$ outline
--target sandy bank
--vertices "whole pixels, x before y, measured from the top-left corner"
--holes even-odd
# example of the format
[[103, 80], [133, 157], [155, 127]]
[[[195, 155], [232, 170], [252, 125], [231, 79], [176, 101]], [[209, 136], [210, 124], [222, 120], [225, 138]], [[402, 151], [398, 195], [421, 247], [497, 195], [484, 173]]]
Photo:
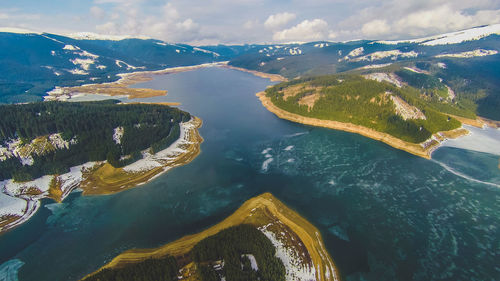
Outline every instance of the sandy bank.
[[256, 71], [238, 67], [231, 66], [226, 63], [226, 64], [222, 66], [222, 67], [236, 70], [245, 72], [250, 73], [254, 75], [259, 77], [264, 78], [270, 79], [271, 82], [283, 82], [288, 81], [286, 78], [278, 74], [271, 74], [263, 72]]
[[227, 62], [218, 62], [216, 63], [209, 63], [191, 66], [175, 67], [154, 71], [142, 71], [118, 74], [120, 79], [114, 82], [95, 84], [90, 84], [74, 87], [57, 87], [48, 93], [48, 96], [43, 97], [46, 100], [58, 100], [65, 101], [71, 99], [71, 97], [83, 94], [95, 94], [113, 96], [126, 96], [130, 99], [139, 98], [144, 98], [167, 95], [167, 91], [163, 90], [157, 90], [142, 88], [130, 88], [131, 85], [144, 82], [151, 81], [155, 75], [162, 75], [190, 71], [202, 68], [209, 67], [223, 66], [227, 64]]
[[274, 105], [270, 99], [266, 96], [265, 92], [256, 93], [264, 107], [265, 107], [280, 118], [307, 125], [322, 127], [354, 133], [383, 142], [393, 147], [430, 160], [432, 152], [439, 146], [439, 144], [443, 141], [449, 138], [454, 138], [468, 134], [467, 130], [460, 128], [454, 130], [435, 134], [428, 141], [418, 144], [411, 143], [401, 140], [386, 133], [379, 132], [375, 130], [362, 126], [350, 123], [346, 123], [330, 120], [324, 120], [307, 117], [285, 111]]
[[[298, 214], [289, 208], [268, 192], [247, 201], [230, 216], [218, 224], [199, 233], [187, 236], [158, 248], [150, 249], [137, 249], [129, 250], [119, 255], [100, 269], [120, 267], [147, 259], [169, 255], [176, 257], [181, 257], [188, 253], [198, 242], [209, 236], [213, 235], [226, 228], [244, 223], [253, 225], [265, 233], [270, 233], [283, 244], [297, 254], [294, 258], [299, 261], [293, 265], [285, 266], [287, 271], [287, 280], [304, 280], [301, 273], [312, 274], [316, 280], [340, 280], [339, 274], [330, 255], [326, 250], [319, 230]], [[294, 275], [293, 279], [288, 278]]]

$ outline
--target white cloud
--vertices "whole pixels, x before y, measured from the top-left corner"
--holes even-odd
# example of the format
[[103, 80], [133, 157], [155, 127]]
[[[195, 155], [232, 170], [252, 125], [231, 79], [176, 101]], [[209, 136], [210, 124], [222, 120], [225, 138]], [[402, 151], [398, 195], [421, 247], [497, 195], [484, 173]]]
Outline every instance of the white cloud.
[[410, 35], [417, 36], [425, 35], [431, 33], [435, 33], [459, 30], [479, 25], [491, 23], [500, 20], [500, 10], [479, 11], [474, 14], [467, 14], [463, 11], [454, 9], [449, 5], [443, 5], [430, 9], [411, 13], [394, 22], [393, 25], [396, 31], [401, 34], [406, 33]]
[[198, 24], [194, 22], [190, 17], [182, 22], [180, 22], [176, 23], [176, 27], [182, 31], [190, 31], [194, 30], [198, 28]]
[[101, 19], [104, 17], [105, 13], [105, 11], [101, 8], [97, 6], [92, 6], [90, 9], [90, 13], [92, 17], [96, 18]]
[[105, 35], [112, 34], [117, 34], [117, 27], [115, 23], [113, 22], [107, 22], [103, 24], [101, 24], [96, 26], [96, 30], [100, 33], [107, 34]]
[[252, 29], [258, 26], [259, 24], [260, 23], [256, 20], [250, 20], [246, 21], [243, 25], [243, 28], [248, 29]]
[[173, 3], [167, 3], [163, 8], [163, 13], [165, 17], [165, 20], [169, 21], [178, 19], [179, 17], [179, 13], [176, 8], [171, 4]]
[[319, 40], [324, 39], [329, 36], [328, 23], [321, 19], [315, 19], [313, 20], [305, 20], [293, 27], [274, 33], [273, 39], [277, 41], [302, 41]]
[[361, 30], [364, 35], [369, 37], [372, 36], [377, 36], [387, 34], [391, 29], [386, 20], [373, 20], [363, 25]]
[[273, 14], [275, 15], [270, 15], [265, 22], [264, 25], [269, 28], [273, 29], [281, 27], [285, 25], [296, 18], [296, 15], [292, 13], [284, 12], [283, 13]]

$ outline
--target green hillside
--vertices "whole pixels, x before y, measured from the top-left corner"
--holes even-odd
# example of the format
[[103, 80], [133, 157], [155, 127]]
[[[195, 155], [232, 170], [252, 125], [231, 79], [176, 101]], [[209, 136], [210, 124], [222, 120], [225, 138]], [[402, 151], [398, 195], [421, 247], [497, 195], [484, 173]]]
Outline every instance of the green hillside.
[[[387, 133], [400, 139], [413, 143], [419, 143], [425, 141], [435, 132], [451, 130], [460, 127], [460, 122], [442, 113], [432, 106], [433, 102], [420, 98], [420, 91], [410, 86], [399, 88], [389, 83], [366, 79], [358, 75], [332, 75], [309, 78], [298, 79], [276, 85], [266, 90], [266, 94], [276, 106], [287, 111], [304, 116], [320, 119], [352, 123], [374, 129], [378, 131]], [[394, 99], [410, 110], [410, 117], [397, 113]], [[412, 114], [418, 117], [411, 117]]]

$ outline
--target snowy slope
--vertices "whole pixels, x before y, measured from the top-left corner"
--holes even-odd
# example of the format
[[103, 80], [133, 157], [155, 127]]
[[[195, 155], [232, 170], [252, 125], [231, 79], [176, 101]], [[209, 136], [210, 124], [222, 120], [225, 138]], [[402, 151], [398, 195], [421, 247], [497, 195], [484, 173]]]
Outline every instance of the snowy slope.
[[118, 41], [126, 39], [150, 39], [149, 37], [141, 36], [119, 35], [105, 35], [89, 32], [80, 32], [76, 33], [73, 33], [66, 35], [67, 37], [79, 40], [103, 40]]
[[448, 33], [427, 37], [415, 39], [408, 40], [388, 41], [377, 41], [377, 43], [385, 44], [389, 44], [412, 43], [418, 43], [422, 45], [431, 46], [452, 44], [456, 44], [461, 43], [467, 41], [476, 40], [495, 34], [500, 35], [500, 24], [495, 24], [493, 25], [483, 26], [460, 31]]

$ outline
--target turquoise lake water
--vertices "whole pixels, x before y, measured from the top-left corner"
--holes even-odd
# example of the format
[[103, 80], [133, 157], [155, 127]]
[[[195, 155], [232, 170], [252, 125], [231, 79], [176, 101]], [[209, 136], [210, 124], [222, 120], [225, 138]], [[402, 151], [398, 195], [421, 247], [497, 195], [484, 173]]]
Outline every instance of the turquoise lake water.
[[204, 123], [200, 131], [205, 141], [202, 145], [202, 153], [190, 164], [176, 168], [143, 186], [109, 196], [82, 196], [75, 192], [60, 205], [46, 199], [38, 212], [30, 221], [0, 237], [0, 280], [15, 280], [17, 270], [19, 280], [76, 280], [95, 270], [124, 250], [136, 247], [156, 247], [191, 233], [195, 233], [217, 223], [237, 209], [245, 200], [268, 191], [304, 216], [321, 230], [326, 245], [346, 280], [500, 280], [500, 171], [497, 167], [499, 156], [448, 147], [438, 149], [429, 161], [392, 148], [382, 143], [354, 134], [300, 125], [279, 119], [262, 107], [255, 94], [270, 85], [269, 81], [243, 72], [220, 68], [206, 68], [194, 71], [157, 77], [152, 81], [135, 86], [168, 90], [168, 96], [143, 100], [181, 102], [181, 108], [203, 119]]

